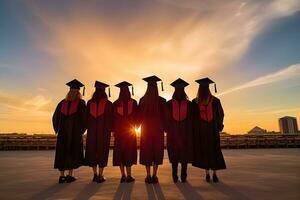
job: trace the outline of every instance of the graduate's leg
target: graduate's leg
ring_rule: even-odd
[[[66,180],[66,178],[64,174],[64,170],[59,170],[60,172],[59,182],[58,180],[59,184],[64,183]]]
[[[209,175],[209,169],[205,169],[206,176],[207,175]]]
[[[131,176],[131,166],[126,166],[126,168],[127,176]]]
[[[217,170],[213,170],[213,182],[216,182],[214,183],[219,182],[219,180],[216,173]]]
[[[158,167],[159,166],[154,164],[153,167],[153,176],[157,176]]]
[[[127,174],[126,182],[132,182],[136,180],[131,176],[131,166],[126,166],[126,170]]]
[[[187,163],[182,163],[181,166],[181,176],[184,175],[186,176],[187,174]]]
[[[173,162],[172,165],[172,174],[173,176],[177,176],[178,170],[178,163],[177,162]]]
[[[99,167],[99,175],[103,176],[104,167]]]
[[[151,176],[150,171],[151,167],[149,166],[145,166],[146,170],[147,176]]]
[[[93,166],[92,168],[94,176],[95,175],[97,175],[97,166]]]
[[[125,177],[126,176],[124,167],[121,163],[120,168],[120,169],[122,177]]]
[[[173,162],[172,165],[172,174],[173,182],[176,182],[174,183],[178,182],[178,174],[177,176],[178,168],[178,163],[177,162]]]
[[[151,167],[148,165],[145,166],[145,167],[147,175],[145,179],[145,182],[149,184],[152,182],[151,176],[150,173]]]
[[[92,182],[93,180],[93,182],[97,182],[98,180],[97,170],[97,166],[93,166],[92,169],[94,175],[93,176]]]
[[[98,168],[98,175],[99,179],[98,177],[98,183],[102,183],[102,182],[106,181],[106,179],[103,175],[104,167],[103,167],[99,165]]]
[[[158,165],[154,164],[153,166],[153,170],[152,183],[154,183],[155,184],[159,182],[158,180],[157,173],[158,169]]]
[[[185,182],[187,177],[187,163],[181,163],[181,178],[182,182]]]
[[[205,169],[206,177],[206,182],[210,182],[210,178],[209,169]]]

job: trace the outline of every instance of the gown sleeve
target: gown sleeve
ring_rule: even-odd
[[[220,100],[218,99],[216,103],[217,109],[217,124],[219,131],[222,131],[224,127],[223,121],[224,119],[224,111],[221,104]]]
[[[84,100],[81,100],[79,104],[79,109],[78,109],[81,126],[80,124],[81,129],[80,132],[82,134],[84,134],[85,130],[86,132],[87,126],[87,108]]]
[[[166,108],[165,111],[165,118],[166,128],[166,132],[169,132],[171,124],[172,115],[171,112],[172,112],[171,107],[171,100],[167,102],[165,108]]]
[[[163,125],[163,129],[166,133],[168,126],[168,110],[166,100],[162,98],[162,110],[163,118],[162,116]]]
[[[142,124],[142,112],[141,107],[142,99],[140,99],[139,101],[139,105],[138,103],[135,115],[135,122],[138,126]]]
[[[192,119],[192,125],[194,130],[193,131],[195,134],[195,130],[196,128],[199,124],[198,120],[199,118],[199,112],[198,105],[195,99],[192,101],[192,109],[191,113]]]
[[[54,113],[52,117],[52,120],[53,128],[56,134],[59,132],[59,129],[61,121],[61,111],[60,113],[61,105],[61,101],[57,106]]]
[[[133,107],[133,111],[132,122],[136,128],[137,127],[139,126],[138,119],[138,108],[137,101],[134,100]]]
[[[113,126],[114,110],[113,105],[110,101],[108,104],[107,111],[106,119],[107,117],[106,124],[107,122],[106,127],[109,132],[111,132],[113,131]]]

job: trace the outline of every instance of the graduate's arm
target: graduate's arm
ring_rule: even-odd
[[[136,127],[138,127],[139,126],[138,121],[138,108],[137,101],[134,100],[133,103],[133,111],[132,120],[132,124]]]
[[[142,102],[140,98],[139,103],[137,106],[135,116],[135,122],[138,126],[142,124],[142,113],[141,104]]]
[[[107,124],[109,132],[112,132],[113,131],[114,113],[113,105],[110,101],[108,104],[107,111]]]
[[[85,130],[86,132],[87,126],[87,108],[84,100],[80,100],[79,107],[79,112],[81,127],[80,125],[81,129],[81,134],[84,134]]]
[[[168,126],[169,125],[168,121],[169,117],[169,113],[167,103],[165,99],[164,98],[162,102],[163,106],[163,127],[165,132],[167,132]]]
[[[218,98],[217,105],[217,123],[219,131],[222,131],[224,127],[223,121],[224,119],[224,112],[223,108],[219,99]]]
[[[112,114],[113,112],[112,121],[112,126],[111,131],[114,132],[115,132],[117,123],[116,121],[117,113],[117,104],[116,106],[117,102],[114,102],[112,105]]]
[[[57,106],[53,114],[52,119],[53,128],[55,132],[55,134],[57,134],[59,130],[59,128],[61,121],[61,111],[60,113],[61,105],[61,101]]]
[[[164,113],[165,117],[166,129],[166,132],[169,132],[171,119],[171,115],[170,102],[167,102],[165,106],[165,115]]]

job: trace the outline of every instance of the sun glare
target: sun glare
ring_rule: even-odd
[[[136,136],[140,136],[141,132],[141,125],[139,126],[134,128],[136,135]]]

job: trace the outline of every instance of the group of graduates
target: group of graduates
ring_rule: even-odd
[[[187,164],[192,162],[192,165],[206,170],[206,181],[211,182],[211,169],[213,182],[219,182],[215,170],[227,168],[221,151],[219,134],[223,127],[224,113],[219,99],[212,95],[209,89],[209,85],[214,82],[208,78],[196,80],[199,85],[198,93],[195,99],[191,102],[183,89],[190,84],[179,78],[171,84],[175,89],[171,100],[167,101],[159,95],[157,83],[162,80],[156,76],[152,76],[142,79],[147,82],[147,89],[145,95],[140,99],[139,104],[131,97],[130,86],[133,94],[133,85],[125,81],[114,86],[121,88],[118,99],[113,103],[108,98],[105,90],[108,86],[110,96],[109,85],[98,81],[95,82],[95,91],[92,97],[86,104],[82,97],[79,89],[85,85],[75,79],[66,84],[71,88],[66,97],[57,106],[53,116],[53,125],[57,138],[54,167],[60,171],[59,183],[69,183],[77,180],[73,175],[73,170],[84,165],[92,167],[93,171],[93,177],[92,181],[100,183],[106,181],[102,171],[107,167],[111,134],[114,134],[113,166],[119,166],[121,173],[120,182],[131,182],[135,180],[132,175],[131,166],[137,164],[137,137],[134,128],[141,126],[139,163],[146,167],[146,183],[158,183],[157,169],[163,163],[164,149],[164,133],[167,132],[167,147],[169,159],[172,166],[172,176],[174,182],[178,182],[178,163],[181,163],[181,182],[185,182],[187,178]],[[86,149],[84,153],[83,149],[83,135],[87,129]],[[69,174],[64,176],[67,169]],[[151,176],[151,167],[153,168]],[[163,86],[161,81],[162,91]]]

